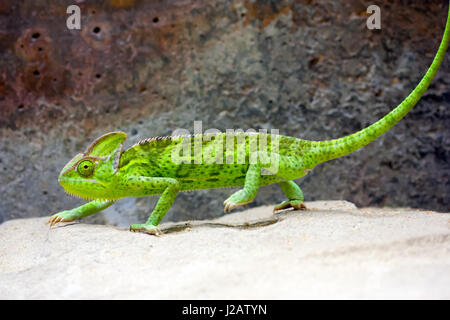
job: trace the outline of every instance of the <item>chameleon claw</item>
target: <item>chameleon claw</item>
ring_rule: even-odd
[[[50,223],[50,227],[52,227],[56,224],[61,221],[61,218],[59,217],[51,217],[47,223]]]
[[[225,200],[224,203],[224,211],[225,213],[229,212],[234,209],[237,205],[228,200]]]
[[[51,228],[54,224],[55,217],[50,217],[48,221],[47,220],[47,224],[50,224],[49,228],[50,226]]]
[[[50,228],[60,222],[70,222],[75,220],[77,219],[72,216],[63,211],[63,212],[58,213],[53,215],[48,219],[47,224],[51,225],[49,226]]]
[[[230,212],[234,209],[241,206],[244,207],[249,203],[251,202],[251,201],[243,203],[234,203],[229,200],[225,200],[224,203],[224,212]]]

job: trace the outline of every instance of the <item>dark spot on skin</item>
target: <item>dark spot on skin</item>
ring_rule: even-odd
[[[240,184],[241,181],[245,180],[245,177],[238,177],[234,179],[233,178],[233,183],[236,184]]]
[[[38,49],[39,52],[43,51],[43,49],[44,48],[40,47]]]
[[[158,17],[154,17],[153,19],[153,23],[158,23],[159,22],[159,18]]]
[[[33,73],[34,76],[38,77],[40,74],[38,70],[35,70]]]
[[[102,78],[101,77],[101,74],[97,74],[94,76],[98,79]]]
[[[22,111],[24,109],[24,105],[22,104],[20,105],[16,108],[20,111]]]
[[[40,33],[38,32],[34,33],[32,35],[33,40],[34,39],[38,39],[40,37]]]
[[[97,34],[100,33],[101,29],[100,27],[96,26],[93,30],[93,32]]]
[[[136,135],[138,131],[137,130],[133,128],[131,131],[131,135]]]

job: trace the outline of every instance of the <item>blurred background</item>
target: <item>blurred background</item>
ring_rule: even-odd
[[[366,26],[367,8],[373,1],[267,0],[197,0],[163,1],[122,0],[84,1],[0,0],[0,222],[15,218],[45,216],[80,205],[84,201],[69,197],[57,183],[57,177],[64,164],[100,135],[117,129],[129,134],[125,148],[144,138],[160,135],[169,135],[177,128],[193,129],[194,120],[203,121],[203,129],[278,129],[280,134],[315,140],[336,138],[355,132],[378,120],[401,102],[420,80],[434,57],[443,33],[447,11],[447,1],[376,1],[381,10],[381,30],[369,30]],[[450,59],[448,54],[432,84],[416,107],[393,129],[370,145],[350,155],[318,166],[305,178],[298,180],[308,200],[347,199],[359,206],[411,207],[449,212],[450,134],[448,128],[450,113]],[[232,188],[180,193],[165,219],[173,221],[216,217],[223,214],[223,201],[233,192]],[[122,199],[103,213],[84,219],[89,222],[114,224],[122,226],[146,220],[158,197]],[[285,199],[278,185],[262,187],[252,206],[277,203]],[[68,30],[66,8],[73,3],[81,8],[81,30]]]

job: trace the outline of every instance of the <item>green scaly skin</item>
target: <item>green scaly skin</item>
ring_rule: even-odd
[[[76,155],[63,169],[59,176],[59,181],[67,193],[93,201],[74,209],[60,212],[50,217],[49,224],[73,221],[96,213],[106,208],[120,198],[162,195],[146,223],[130,225],[130,230],[156,234],[160,233],[157,226],[171,206],[178,192],[191,190],[243,186],[224,202],[225,212],[253,201],[260,186],[279,183],[288,200],[276,205],[274,211],[287,208],[304,209],[303,193],[294,180],[306,175],[317,164],[346,155],[368,144],[386,132],[404,117],[419,100],[428,87],[436,73],[444,57],[449,42],[449,18],[447,18],[446,28],[438,51],[426,74],[417,86],[401,104],[380,120],[363,130],[342,138],[326,141],[310,141],[284,136],[276,136],[268,135],[267,152],[272,152],[274,139],[278,139],[278,149],[271,153],[276,157],[267,162],[259,160],[264,158],[256,157],[257,161],[248,161],[256,154],[249,154],[248,144],[252,135],[242,133],[187,137],[160,137],[144,140],[124,151],[121,150],[127,134],[120,132],[113,132],[102,136],[92,143],[84,153]],[[172,153],[175,148],[179,148],[186,139],[193,151],[201,142],[203,159],[191,155],[189,163],[175,163],[172,159]],[[246,142],[245,152],[238,151],[238,143],[233,143],[233,148],[228,148],[227,139]],[[210,151],[218,145],[223,147],[223,154]],[[204,160],[207,153],[222,162]],[[273,172],[270,165],[278,160],[278,170]],[[228,157],[234,157],[234,162],[227,164]],[[245,162],[235,160],[245,155]],[[261,174],[264,169],[270,174]],[[261,138],[261,134],[256,134],[257,139]],[[258,148],[257,155],[261,152]]]

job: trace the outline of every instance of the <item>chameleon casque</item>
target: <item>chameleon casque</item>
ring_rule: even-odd
[[[415,89],[394,109],[384,117],[368,127],[350,135],[337,139],[325,141],[309,141],[281,135],[264,135],[267,139],[266,150],[249,148],[252,138],[261,141],[264,136],[260,133],[222,133],[215,135],[160,137],[143,140],[123,152],[122,147],[127,134],[121,132],[113,132],[103,135],[92,143],[84,152],[77,155],[61,170],[58,180],[67,193],[92,201],[79,207],[54,214],[48,219],[51,226],[59,222],[68,222],[94,214],[108,207],[120,198],[161,195],[146,223],[130,225],[130,230],[145,232],[151,234],[159,234],[158,224],[170,208],[177,195],[180,191],[241,186],[243,188],[232,194],[224,203],[225,212],[253,201],[260,186],[278,183],[288,199],[274,207],[274,211],[290,208],[305,210],[303,193],[294,180],[306,175],[317,164],[346,155],[368,144],[386,132],[404,117],[419,100],[428,87],[439,68],[447,49],[449,38],[449,17],[447,17],[445,31],[438,51],[429,69]],[[173,161],[174,150],[186,145],[194,152],[180,163]],[[195,150],[200,144],[203,157],[196,158]],[[206,161],[206,149],[216,161]],[[216,150],[216,146],[223,147],[223,153]],[[270,153],[270,161],[263,157]],[[243,161],[235,161],[240,157]],[[274,141],[278,142],[275,149]],[[277,165],[273,171],[275,161]]]

